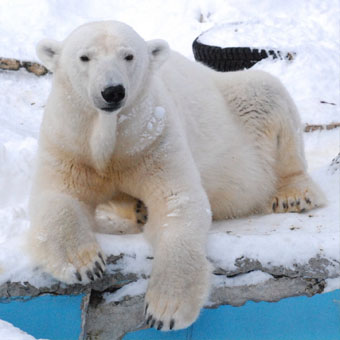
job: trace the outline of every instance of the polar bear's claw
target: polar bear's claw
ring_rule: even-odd
[[[175,322],[173,318],[172,320],[171,318],[170,323],[169,329],[172,330],[174,328]]]
[[[75,275],[78,281],[81,282],[82,280],[81,274],[77,271],[76,271]]]
[[[153,328],[156,321],[156,319],[152,318],[150,325],[150,328]]]
[[[86,273],[87,277],[91,280],[89,281],[94,281],[94,277],[92,272],[89,270],[87,270]]]
[[[104,271],[102,267],[101,266],[97,260],[95,263],[95,265],[97,270],[99,270],[99,271],[103,276],[104,272]]]
[[[106,266],[106,263],[104,259],[102,254],[99,252],[98,255],[104,266]]]

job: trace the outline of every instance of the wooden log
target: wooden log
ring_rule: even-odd
[[[23,67],[29,72],[33,73],[38,76],[41,76],[47,74],[48,72],[47,68],[42,65],[38,63],[34,62],[23,61],[21,64],[22,64],[22,68]]]
[[[0,58],[0,69],[7,70],[19,70],[20,66],[20,62],[18,60],[14,59],[4,58]]]
[[[49,73],[48,69],[44,66],[39,63],[28,61],[22,61],[12,58],[1,58],[0,56],[0,69],[8,71],[17,71],[21,68],[25,69],[29,72],[34,74],[38,76],[41,76],[46,74]]]
[[[339,128],[340,127],[340,123],[334,122],[335,123],[325,124],[306,124],[304,128],[304,132],[309,132],[325,130],[331,130],[335,128]]]

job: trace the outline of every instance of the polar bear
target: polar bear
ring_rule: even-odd
[[[211,266],[206,258],[205,250],[207,235],[213,219],[227,219],[255,213],[280,212],[299,212],[320,206],[326,202],[323,194],[307,173],[299,117],[292,99],[278,80],[266,73],[258,71],[220,73],[194,62],[169,49],[168,44],[162,40],[145,41],[130,27],[120,22],[105,21],[86,24],[76,29],[62,42],[43,40],[38,44],[37,53],[42,62],[54,73],[52,88],[45,110],[40,132],[37,168],[30,200],[31,227],[28,244],[33,259],[56,278],[67,283],[88,282],[102,276],[105,269],[105,259],[93,232],[99,229],[94,216],[96,207],[112,199],[140,199],[148,208],[148,220],[144,227],[144,235],[153,247],[154,255],[153,267],[145,299],[145,313],[147,324],[158,329],[167,330],[185,328],[195,321],[209,293]]]

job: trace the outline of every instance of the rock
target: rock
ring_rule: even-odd
[[[312,279],[298,278],[283,277],[279,278],[273,278],[261,283],[254,285],[248,285],[228,287],[216,287],[212,292],[210,296],[210,301],[207,307],[212,308],[216,308],[222,305],[242,306],[248,301],[261,302],[259,301],[276,302],[284,298],[303,295],[306,296],[311,296],[317,294],[322,293],[326,285],[325,280],[321,279]]]
[[[333,174],[338,171],[339,171],[340,165],[340,152],[332,161],[329,168],[330,168],[331,173],[333,173]]]
[[[103,340],[107,340],[122,339],[126,333],[146,328],[144,321],[143,308],[144,310],[144,295],[140,295],[132,297],[129,297],[118,303],[118,302],[105,303],[105,301],[98,302],[98,293],[94,294],[92,291],[88,310],[85,328],[86,340],[98,339]],[[99,293],[99,298],[102,298]]]

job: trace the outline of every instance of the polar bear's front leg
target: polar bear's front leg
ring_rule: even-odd
[[[30,214],[31,212],[31,228],[29,233],[27,246],[33,260],[47,272],[51,274],[57,279],[70,284],[79,282],[86,283],[102,276],[105,268],[105,260],[91,228],[94,222],[91,210],[88,206],[78,200],[67,194],[49,191],[51,192],[43,192],[31,199]]]
[[[210,285],[211,266],[206,257],[206,243],[207,233],[211,224],[211,214],[208,200],[199,180],[194,180],[196,172],[194,168],[190,175],[181,174],[181,178],[176,177],[172,186],[166,178],[149,178],[145,184],[150,186],[151,192],[146,200],[149,216],[144,232],[154,247],[154,260],[145,300],[145,315],[148,326],[164,330],[179,329],[188,327],[195,321],[208,296]],[[171,175],[165,171],[162,175],[167,177]]]

